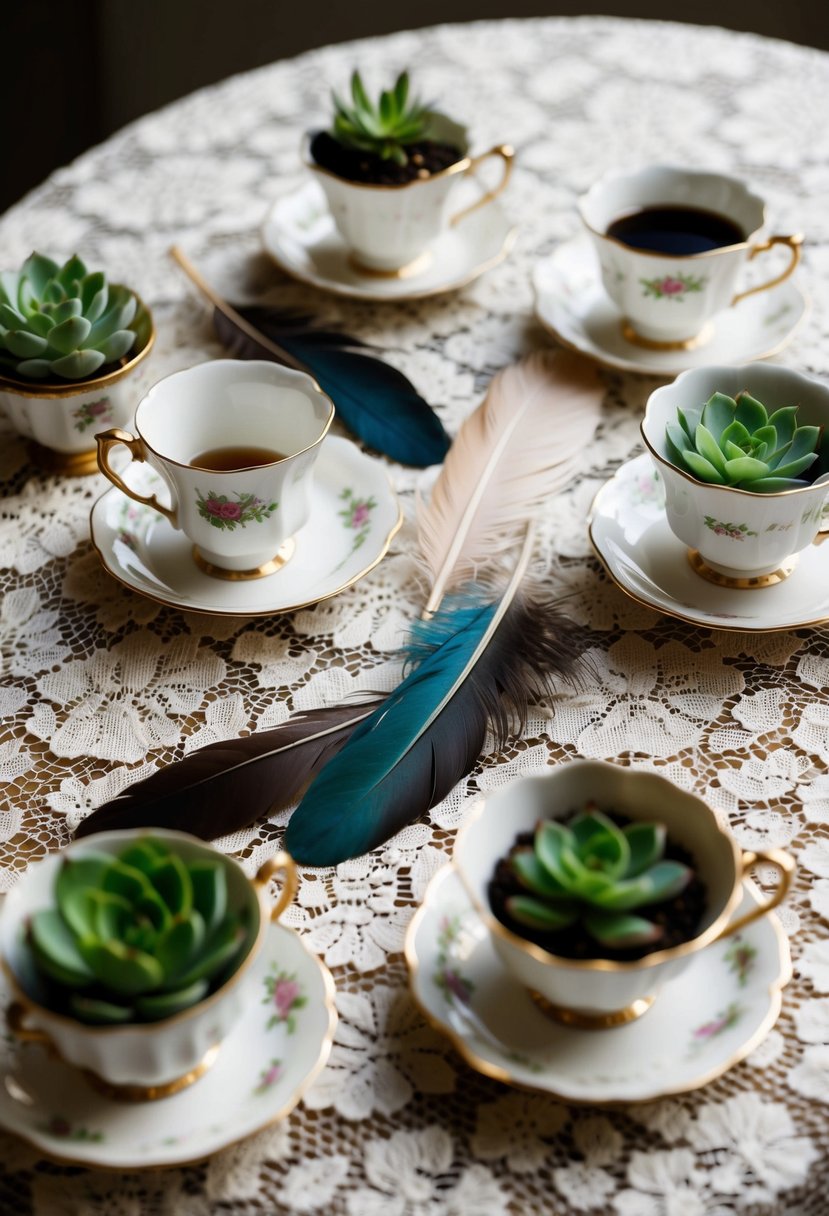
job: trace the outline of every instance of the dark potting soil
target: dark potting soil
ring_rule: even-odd
[[[407,145],[408,163],[402,165],[359,150],[344,147],[328,132],[320,131],[311,138],[310,152],[314,162],[345,180],[380,185],[403,185],[411,181],[428,177],[447,168],[463,158],[463,151],[449,144],[427,141]]]
[[[488,885],[488,895],[492,912],[500,922],[518,936],[557,956],[577,959],[604,958],[615,961],[632,961],[656,951],[674,947],[697,936],[706,906],[706,887],[695,872],[685,889],[671,899],[643,908],[641,914],[665,930],[660,941],[646,945],[613,950],[599,945],[579,923],[554,932],[534,930],[515,921],[506,910],[506,901],[510,896],[528,893],[514,875],[508,858],[501,858]],[[689,852],[668,838],[664,858],[685,864],[696,872],[695,860]],[[526,832],[518,835],[510,852],[533,844],[534,833]],[[633,821],[624,817],[603,811],[617,826],[623,828]]]

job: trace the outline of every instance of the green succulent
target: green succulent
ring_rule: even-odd
[[[761,493],[770,493],[800,487],[811,483],[799,477],[817,461],[821,434],[820,426],[797,426],[797,406],[779,408],[769,417],[765,406],[744,391],[734,399],[720,392],[713,394],[702,410],[677,410],[678,423],[669,423],[666,428],[666,443],[670,457],[677,466],[703,482],[739,488]]]
[[[89,852],[62,862],[55,884],[56,907],[38,911],[30,918],[26,937],[38,973],[47,980],[56,1005],[85,1023],[110,1024],[161,1020],[197,1003],[227,977],[248,937],[246,917],[229,909],[225,866],[222,861],[186,861],[160,841],[148,836],[130,844],[116,855]]]
[[[409,99],[409,76],[405,71],[399,75],[393,89],[381,92],[379,102],[375,105],[369,99],[358,71],[354,71],[351,80],[351,105],[345,102],[333,91],[332,96],[335,112],[332,135],[341,145],[378,156],[381,160],[391,160],[402,166],[408,163],[406,146],[429,138],[429,130],[434,114],[419,99]]]
[[[633,912],[674,897],[686,887],[694,872],[679,862],[663,859],[666,834],[662,824],[636,822],[620,829],[591,803],[566,826],[555,820],[542,821],[537,825],[533,846],[515,849],[510,858],[513,873],[528,893],[509,896],[505,907],[517,923],[541,931],[557,931],[580,922],[589,935],[603,947],[620,948],[654,944],[663,934],[662,927]]]
[[[134,322],[138,308],[137,297],[124,286],[108,284],[103,272],[90,272],[76,254],[62,266],[35,251],[17,272],[0,272],[0,369],[23,379],[40,380],[54,377],[70,381],[82,380],[91,376],[103,365],[116,362],[132,349],[138,336]]]

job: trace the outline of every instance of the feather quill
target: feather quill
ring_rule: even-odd
[[[372,713],[377,701],[360,705],[343,705],[295,715],[284,723],[259,733],[212,744],[197,750],[128,787],[120,796],[92,812],[77,829],[76,838],[95,832],[161,826],[188,832],[206,840],[229,834],[268,814],[276,806],[290,805],[311,778],[345,743],[354,729]]]
[[[237,358],[273,360],[312,375],[335,403],[339,418],[350,431],[370,447],[404,464],[422,468],[442,461],[449,447],[450,440],[437,415],[402,372],[369,353],[372,347],[345,333],[308,324],[308,317],[262,306],[238,306],[227,303],[209,286],[178,246],[171,249],[171,255],[214,306],[213,323],[220,341]]]
[[[530,697],[540,699],[552,694],[555,679],[573,673],[581,647],[578,630],[553,607],[518,595],[531,550],[530,528],[519,563],[502,598],[494,603],[481,599],[480,593],[444,607],[430,620],[416,624],[408,654],[413,669],[386,701],[359,725],[344,748],[312,782],[286,829],[285,846],[301,864],[334,865],[378,846],[444,798],[474,766],[484,746],[488,724],[502,743],[516,722],[523,727]]]
[[[448,587],[476,577],[479,570],[517,547],[528,517],[568,483],[584,459],[584,448],[591,442],[600,417],[603,392],[595,369],[585,360],[567,351],[539,351],[496,374],[481,405],[464,421],[445,460],[426,507],[421,505],[418,515],[419,544],[433,586],[425,611],[434,612]]]

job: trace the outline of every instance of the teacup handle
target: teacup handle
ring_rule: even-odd
[[[254,880],[257,886],[265,885],[275,874],[281,874],[283,879],[283,886],[276,903],[271,912],[271,921],[277,921],[282,913],[294,899],[298,888],[298,876],[296,866],[292,858],[287,852],[281,851],[263,863],[259,868]]]
[[[716,940],[721,940],[734,934],[765,915],[779,905],[787,895],[795,872],[795,861],[789,854],[780,849],[742,851],[741,877],[745,876],[752,867],[759,862],[765,862],[775,866],[778,870],[779,875],[776,888],[764,902],[758,904],[747,913],[728,924]]]
[[[123,493],[140,504],[148,506],[167,517],[174,527],[178,527],[176,512],[160,503],[155,495],[147,496],[139,494],[128,486],[117,472],[110,466],[109,457],[111,449],[119,444],[124,445],[130,453],[132,459],[143,463],[146,459],[143,440],[117,427],[112,429],[98,433],[96,437],[98,448],[97,454],[98,466],[101,472]]]
[[[27,1010],[22,1001],[14,1001],[6,1008],[6,1021],[9,1031],[22,1042],[35,1043],[43,1045],[56,1051],[52,1038],[44,1030],[26,1026],[25,1021]]]
[[[790,252],[790,260],[783,272],[768,281],[736,294],[731,301],[732,306],[748,296],[771,288],[786,280],[793,272],[801,260],[803,237],[802,233],[793,235],[773,235],[766,240],[753,245],[750,250],[748,256],[749,261],[759,254],[766,252],[776,245],[782,245],[787,246]]]
[[[490,157],[500,157],[503,163],[501,179],[493,188],[485,192],[478,200],[451,216],[449,220],[449,225],[454,226],[472,213],[486,205],[502,192],[510,179],[515,155],[514,150],[510,145],[497,145],[484,153],[471,159],[465,173],[474,173],[483,162]]]

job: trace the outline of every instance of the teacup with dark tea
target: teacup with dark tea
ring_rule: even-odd
[[[163,514],[174,528],[182,530],[193,543],[193,557],[200,568],[211,576],[233,579],[256,578],[275,573],[294,554],[294,536],[308,521],[312,506],[313,468],[334,415],[334,405],[309,375],[265,361],[215,360],[178,372],[156,383],[141,401],[136,412],[134,435],[116,428],[97,435],[100,470],[125,494]],[[148,462],[169,489],[170,507],[156,497],[138,494],[111,465],[109,452],[120,443],[127,447],[133,460]]]
[[[801,235],[761,237],[766,215],[763,200],[734,177],[657,165],[637,172],[608,176],[592,187],[579,203],[581,217],[597,251],[605,290],[622,313],[623,332],[629,341],[654,349],[690,348],[702,344],[711,334],[711,319],[746,296],[775,286],[790,275],[800,260]],[[789,256],[787,265],[766,281],[736,288],[746,263],[776,246],[786,246]]]

